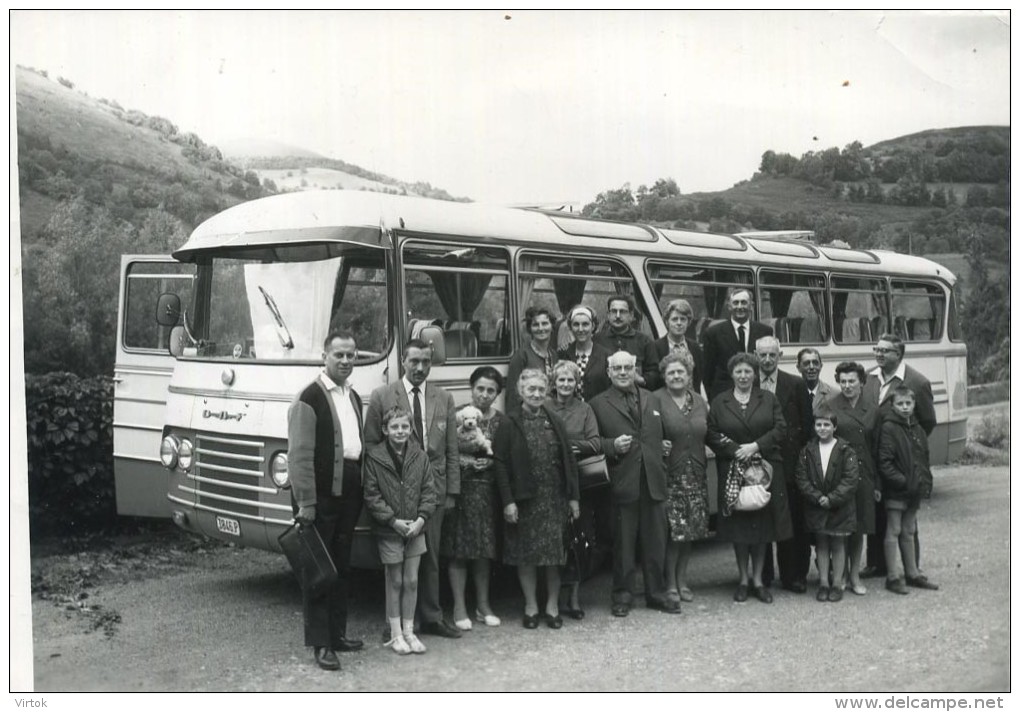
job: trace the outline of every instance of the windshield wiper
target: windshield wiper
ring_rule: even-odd
[[[293,339],[273,298],[262,286],[257,286],[263,296],[266,304],[277,324],[277,335],[280,340],[283,347],[289,349],[294,349],[294,344]]]

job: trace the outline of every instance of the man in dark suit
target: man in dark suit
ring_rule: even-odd
[[[773,334],[772,328],[750,318],[752,311],[752,298],[749,290],[742,288],[731,291],[727,301],[730,318],[726,321],[715,324],[704,330],[702,338],[703,362],[705,366],[704,379],[705,387],[709,402],[722,392],[733,387],[727,367],[728,360],[737,352],[753,352],[755,343],[759,338]]]
[[[905,346],[902,340],[894,334],[887,333],[880,336],[874,350],[877,367],[869,373],[861,397],[865,402],[877,406],[879,428],[883,418],[892,408],[892,393],[898,385],[908,386],[915,394],[915,417],[927,436],[934,430],[936,423],[933,395],[930,382],[924,375],[904,363]],[[886,576],[887,571],[883,545],[886,527],[886,517],[884,504],[876,507],[876,534],[867,536],[867,565],[861,572],[862,577]],[[919,543],[915,534],[916,559],[920,561]]]
[[[403,379],[377,388],[372,392],[366,418],[365,433],[366,445],[383,442],[382,415],[392,407],[399,406],[412,414],[412,436],[429,456],[437,494],[437,507],[426,523],[425,532],[427,552],[422,558],[419,576],[419,609],[422,621],[421,633],[459,639],[462,632],[444,620],[439,598],[440,583],[439,558],[443,511],[454,508],[456,495],[460,494],[460,473],[454,402],[452,396],[440,387],[426,382],[431,368],[432,351],[430,345],[418,339],[412,339],[405,344],[402,353]]]
[[[806,580],[810,566],[811,538],[805,530],[803,501],[796,485],[795,476],[799,453],[811,438],[813,427],[812,407],[804,380],[780,370],[778,366],[782,353],[778,339],[766,335],[755,342],[755,353],[759,361],[759,387],[774,394],[779,402],[787,427],[785,437],[779,444],[786,480],[786,486],[794,537],[777,543],[778,568],[783,588],[799,593],[807,591]],[[771,547],[766,553],[763,581],[768,586],[773,578]]]
[[[622,350],[635,356],[637,363],[633,381],[638,387],[653,388],[658,372],[657,362],[654,347],[650,337],[636,329],[634,325],[637,317],[636,306],[632,297],[625,295],[615,295],[608,298],[606,327],[595,336],[593,341],[607,350],[610,355]]]
[[[307,525],[314,525],[326,546],[338,572],[337,582],[325,592],[314,597],[303,590],[304,645],[313,647],[316,664],[327,670],[340,670],[340,663],[335,651],[354,651],[363,648],[363,641],[346,638],[352,538],[363,500],[361,473],[362,441],[362,401],[347,382],[358,354],[353,335],[344,331],[332,331],[325,339],[323,356],[324,368],[319,377],[300,392],[288,410],[288,464],[295,521]]]
[[[660,415],[649,392],[636,386],[634,382],[637,358],[625,351],[618,351],[608,358],[612,387],[592,399],[590,404],[596,415],[603,448],[609,461],[614,529],[612,615],[620,617],[627,616],[633,603],[633,575],[637,541],[639,536],[647,606],[667,613],[680,613],[679,601],[668,600],[666,596],[664,569],[668,527],[666,516],[666,480],[664,452],[669,443],[664,441]]]

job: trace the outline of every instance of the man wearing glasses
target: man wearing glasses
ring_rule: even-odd
[[[930,435],[936,424],[936,419],[931,384],[925,376],[903,362],[905,346],[902,340],[894,334],[887,333],[880,336],[878,343],[873,349],[877,366],[869,374],[861,396],[866,402],[877,405],[879,409],[879,423],[892,408],[892,394],[897,386],[902,385],[910,388],[915,394],[915,416],[926,435]],[[862,577],[886,576],[887,572],[883,546],[886,527],[885,507],[876,507],[876,533],[868,536],[867,549],[867,565],[861,572]]]
[[[650,392],[635,385],[636,357],[621,349],[608,358],[611,387],[594,397],[590,404],[596,416],[603,448],[609,462],[614,527],[612,613],[616,617],[627,616],[633,604],[636,551],[639,536],[647,607],[669,613],[680,613],[679,601],[667,600],[664,575],[668,527],[666,511],[666,481],[665,462],[671,443],[664,439],[661,418],[655,401]]]

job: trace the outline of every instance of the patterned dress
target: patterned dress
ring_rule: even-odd
[[[686,391],[678,404],[665,388],[656,393],[660,403],[664,437],[673,444],[667,460],[667,498],[666,507],[670,538],[673,542],[688,542],[706,538],[708,534],[709,500],[705,452],[705,439],[707,431],[707,409],[702,399],[691,391]]]
[[[533,468],[532,477],[535,484],[535,497],[518,502],[518,523],[506,525],[504,562],[509,565],[527,565],[542,566],[563,565],[565,561],[564,532],[567,522],[567,503],[562,481],[560,446],[553,428],[544,409],[534,414],[523,408],[523,426]]]
[[[461,464],[461,492],[457,500],[457,506],[451,510],[446,510],[442,525],[441,554],[445,557],[456,559],[496,559],[498,535],[497,526],[501,516],[491,459],[489,466],[480,472],[473,467]],[[479,430],[491,441],[495,432],[505,417],[501,412],[491,408],[489,417],[479,421]]]

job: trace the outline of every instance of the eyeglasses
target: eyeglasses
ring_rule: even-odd
[[[610,370],[614,372],[629,372],[635,369],[634,365],[613,365],[615,366],[610,366]]]
[[[874,354],[878,354],[895,353],[898,351],[895,349],[875,347],[873,349]]]

